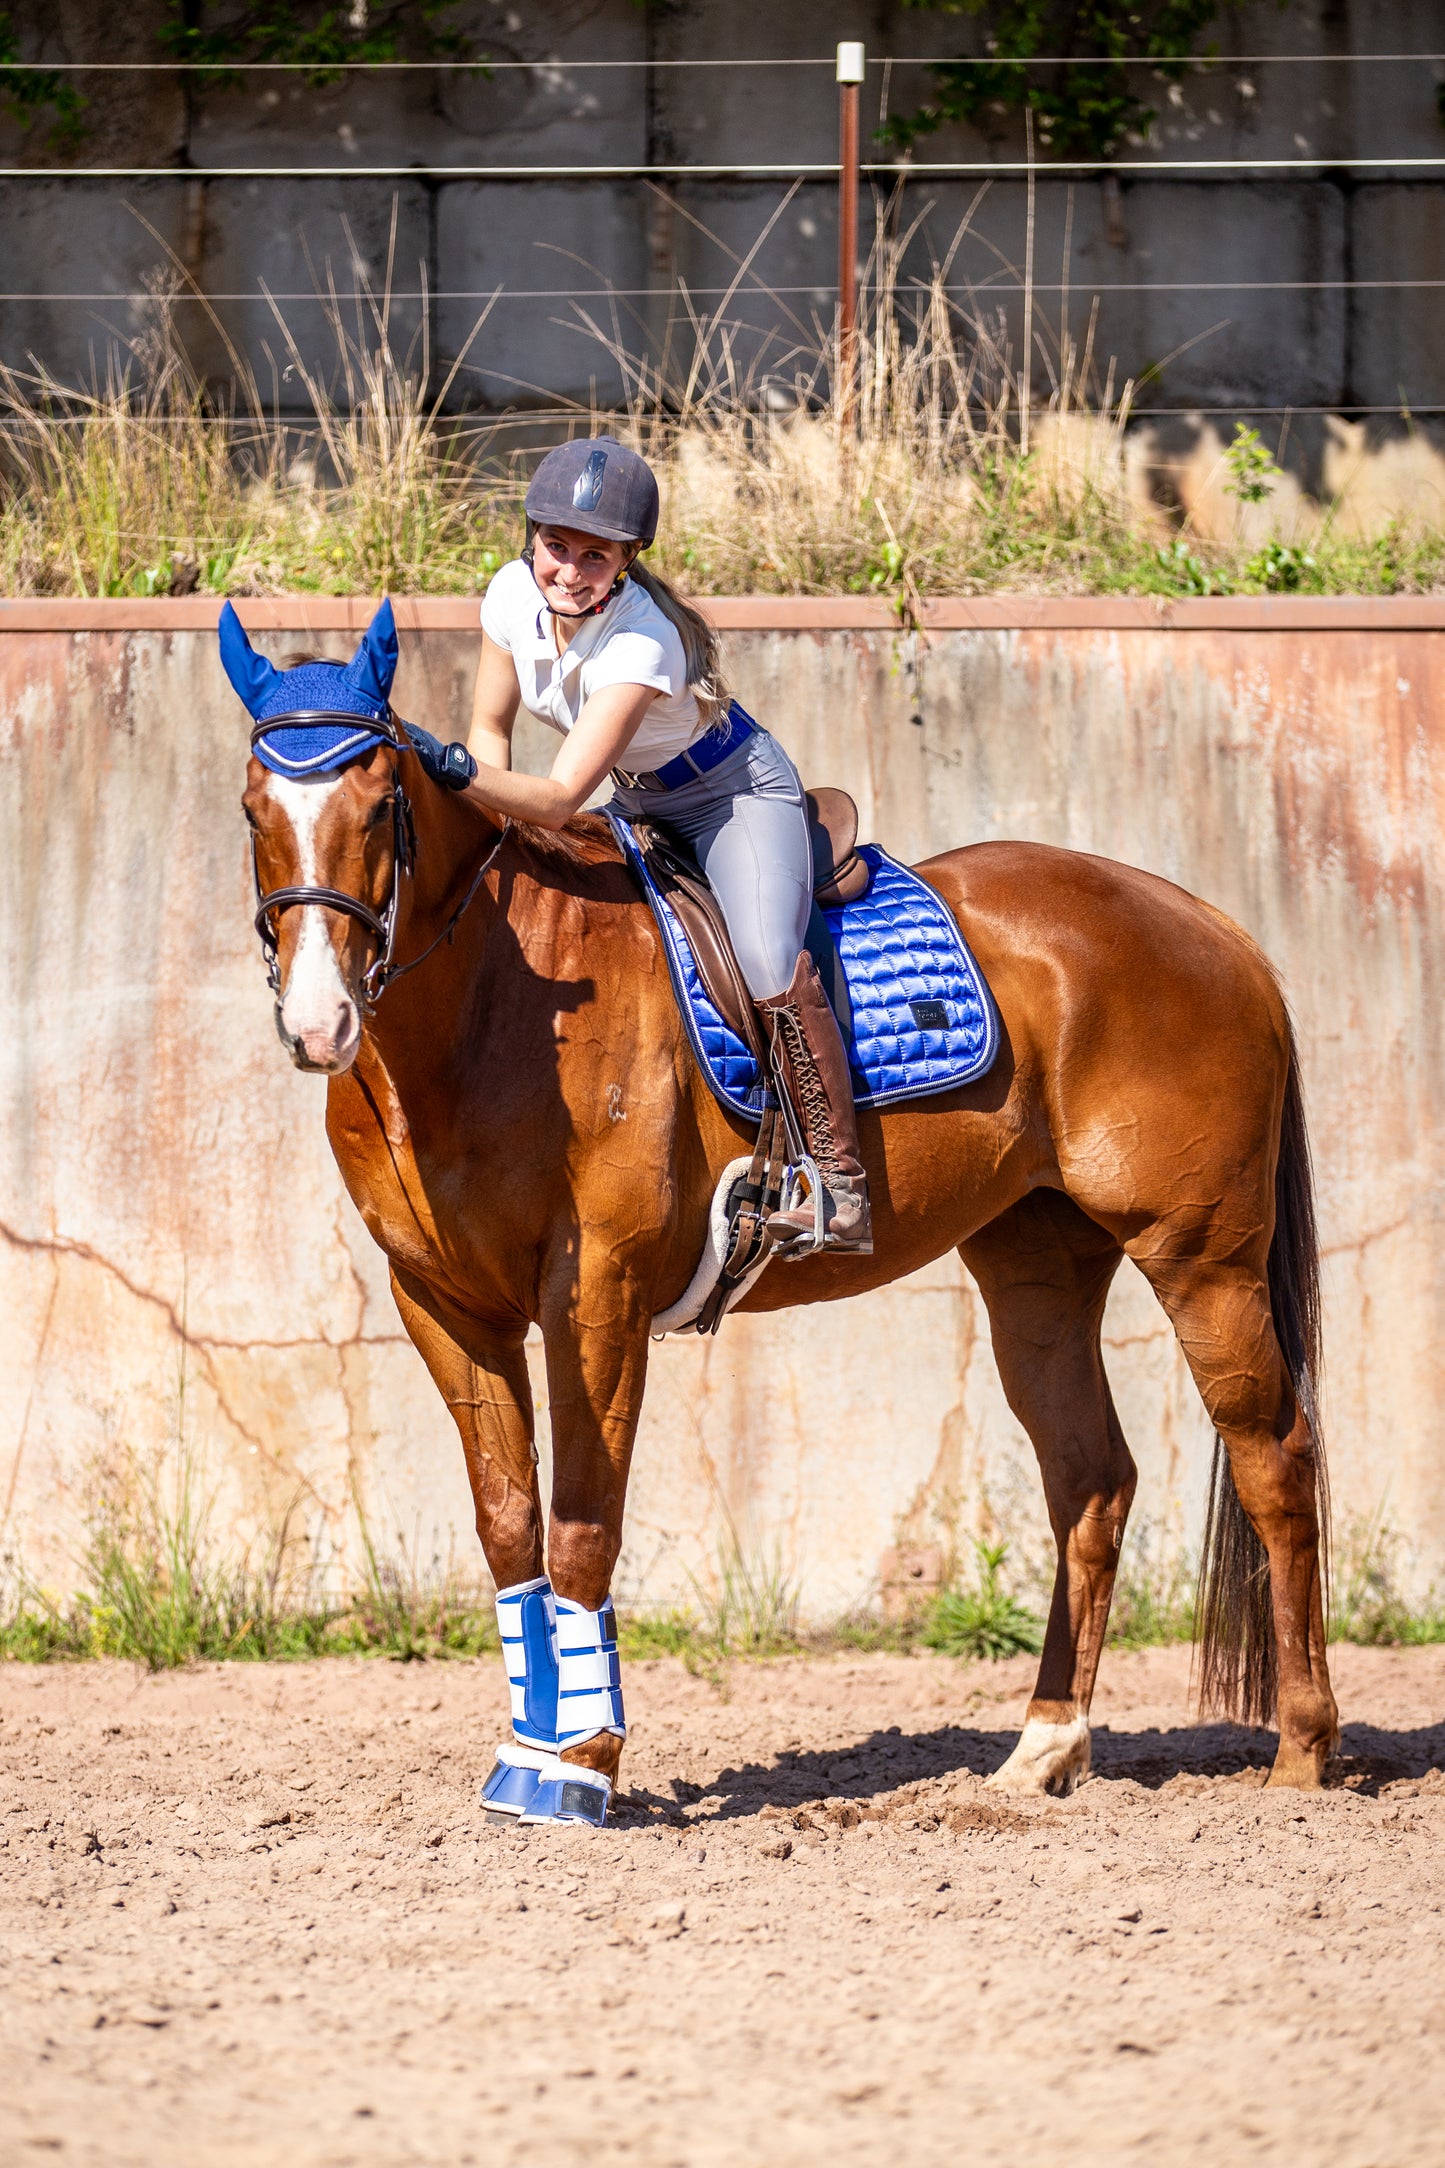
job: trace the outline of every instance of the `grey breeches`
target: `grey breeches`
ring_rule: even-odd
[[[642,815],[689,843],[723,909],[743,976],[755,1000],[777,996],[789,987],[804,941],[812,902],[813,868],[802,784],[790,759],[770,733],[758,729],[725,763],[674,791],[656,792],[616,788],[616,804],[628,815]]]

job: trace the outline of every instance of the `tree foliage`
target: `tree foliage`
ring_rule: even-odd
[[[72,147],[84,134],[84,112],[87,102],[70,78],[56,71],[20,65],[20,49],[9,13],[0,13],[0,109],[28,133],[47,114],[49,118],[46,143],[57,150]]]
[[[240,62],[304,65],[313,84],[334,82],[342,64],[375,64],[405,58],[467,58],[471,42],[448,20],[461,0],[345,0],[345,4],[293,4],[293,0],[253,0],[253,4],[216,5],[213,0],[170,0],[160,42],[165,52],[178,61],[202,65],[223,74]]]
[[[902,149],[945,125],[1028,111],[1034,116],[1038,144],[1062,157],[1108,157],[1125,137],[1143,137],[1156,117],[1156,108],[1139,95],[1125,61],[1147,64],[1157,74],[1176,78],[1212,55],[1213,47],[1196,50],[1196,39],[1237,0],[904,0],[904,6],[977,19],[983,24],[988,61],[984,64],[934,66],[935,96],[914,114],[893,118],[881,134]],[[1047,65],[1053,55],[1070,60],[1068,67]]]

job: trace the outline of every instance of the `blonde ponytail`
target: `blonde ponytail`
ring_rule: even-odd
[[[703,615],[678,594],[663,576],[634,560],[628,574],[657,605],[678,631],[684,650],[689,688],[696,697],[703,726],[710,728],[725,717],[732,695],[723,673],[719,638],[716,630]]]

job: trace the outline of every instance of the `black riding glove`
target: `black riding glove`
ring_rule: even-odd
[[[412,746],[428,776],[441,786],[454,791],[464,790],[477,774],[477,763],[464,744],[456,740],[445,745],[436,737],[416,724],[405,725]]]

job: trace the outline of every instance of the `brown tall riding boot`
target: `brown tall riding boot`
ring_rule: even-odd
[[[806,1149],[816,1163],[824,1186],[824,1247],[869,1255],[872,1251],[871,1220],[866,1177],[859,1157],[856,1119],[849,1066],[839,1027],[810,956],[805,951],[800,957],[787,992],[756,1004],[783,1053],[783,1068]],[[798,1207],[773,1214],[768,1223],[783,1256],[810,1254],[795,1246],[812,1238],[815,1222],[811,1199]]]

